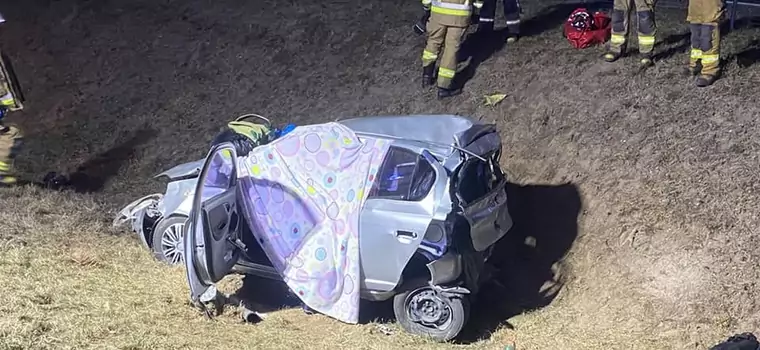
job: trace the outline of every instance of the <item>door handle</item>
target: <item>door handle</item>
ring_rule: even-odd
[[[395,233],[395,236],[398,237],[403,237],[407,238],[416,239],[418,236],[419,235],[415,232],[401,230],[397,230]]]

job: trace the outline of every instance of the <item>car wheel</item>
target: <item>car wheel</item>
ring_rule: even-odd
[[[183,242],[184,228],[187,217],[178,215],[162,219],[158,222],[153,233],[152,242],[152,249],[155,257],[160,261],[173,265],[183,262]]]
[[[455,297],[448,297],[440,295],[429,286],[424,286],[398,294],[394,298],[394,313],[397,320],[405,331],[416,335],[427,336],[439,342],[446,342],[456,337],[469,319],[469,300],[467,296]]]

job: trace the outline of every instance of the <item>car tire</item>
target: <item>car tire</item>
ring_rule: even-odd
[[[187,217],[183,215],[175,215],[159,220],[153,231],[152,243],[151,247],[155,258],[158,260],[171,265],[180,264],[183,260],[183,239]],[[177,244],[172,247],[163,244],[167,242],[171,242]]]
[[[440,342],[446,342],[457,337],[469,319],[470,306],[468,297],[465,295],[454,297],[447,297],[437,295],[430,286],[426,285],[410,289],[395,296],[393,302],[395,316],[397,321],[406,332],[416,335],[429,337],[434,340]],[[414,321],[411,314],[414,301],[419,306],[420,296],[424,300],[430,299],[430,301],[436,299],[440,301],[441,305],[445,305],[447,311],[450,315],[442,325],[438,326],[426,325],[421,322]]]

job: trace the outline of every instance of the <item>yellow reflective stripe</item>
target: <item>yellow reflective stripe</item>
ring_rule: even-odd
[[[719,55],[717,54],[703,54],[701,57],[702,63],[704,64],[708,64],[715,63],[719,61]]]
[[[11,93],[7,93],[7,94],[1,97],[0,98],[0,105],[4,105],[9,106],[15,105],[15,101]]]
[[[0,172],[5,172],[10,171],[10,165],[4,162],[0,161]]]
[[[446,3],[439,1],[432,1],[432,5],[431,12],[445,15],[458,16],[462,16],[469,17],[471,14],[471,6],[468,4],[462,4]]]
[[[432,2],[432,0],[423,0],[421,1],[423,6],[429,6]]]
[[[691,50],[691,54],[690,55],[691,59],[697,60],[701,58],[702,58],[703,52],[701,49],[692,48]]]
[[[438,72],[440,77],[452,79],[455,75],[455,70],[444,68],[440,67]]]
[[[438,55],[433,53],[426,50],[423,51],[422,59],[425,60],[433,60],[437,59]]]
[[[624,35],[616,34],[612,34],[611,37],[610,41],[614,44],[621,44],[625,43],[626,39]]]
[[[649,36],[639,35],[638,38],[640,44],[647,45],[654,45],[655,43],[655,37],[653,36]]]
[[[465,17],[469,17],[470,15],[470,11],[466,10],[458,10],[442,8],[437,7],[434,6],[431,8],[431,12],[444,15],[456,16]]]
[[[232,157],[232,152],[228,149],[223,149],[221,153],[222,157],[226,159],[231,159]]]
[[[9,185],[13,185],[17,183],[17,179],[15,177],[9,176],[0,176],[0,184]]]

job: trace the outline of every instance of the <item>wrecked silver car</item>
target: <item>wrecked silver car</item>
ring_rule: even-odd
[[[174,224],[183,225],[184,260],[192,299],[200,306],[216,293],[214,284],[234,271],[284,281],[307,307],[347,323],[358,321],[359,299],[378,301],[393,299],[395,317],[405,330],[441,341],[453,339],[469,319],[469,301],[484,280],[483,271],[495,243],[513,226],[507,207],[506,178],[500,168],[501,139],[494,126],[455,115],[416,115],[354,118],[330,123],[302,126],[270,143],[243,150],[237,145],[226,141],[214,145],[201,166],[196,162],[174,169],[167,194],[136,201],[123,211],[142,238],[171,226],[160,222],[175,216]]]

